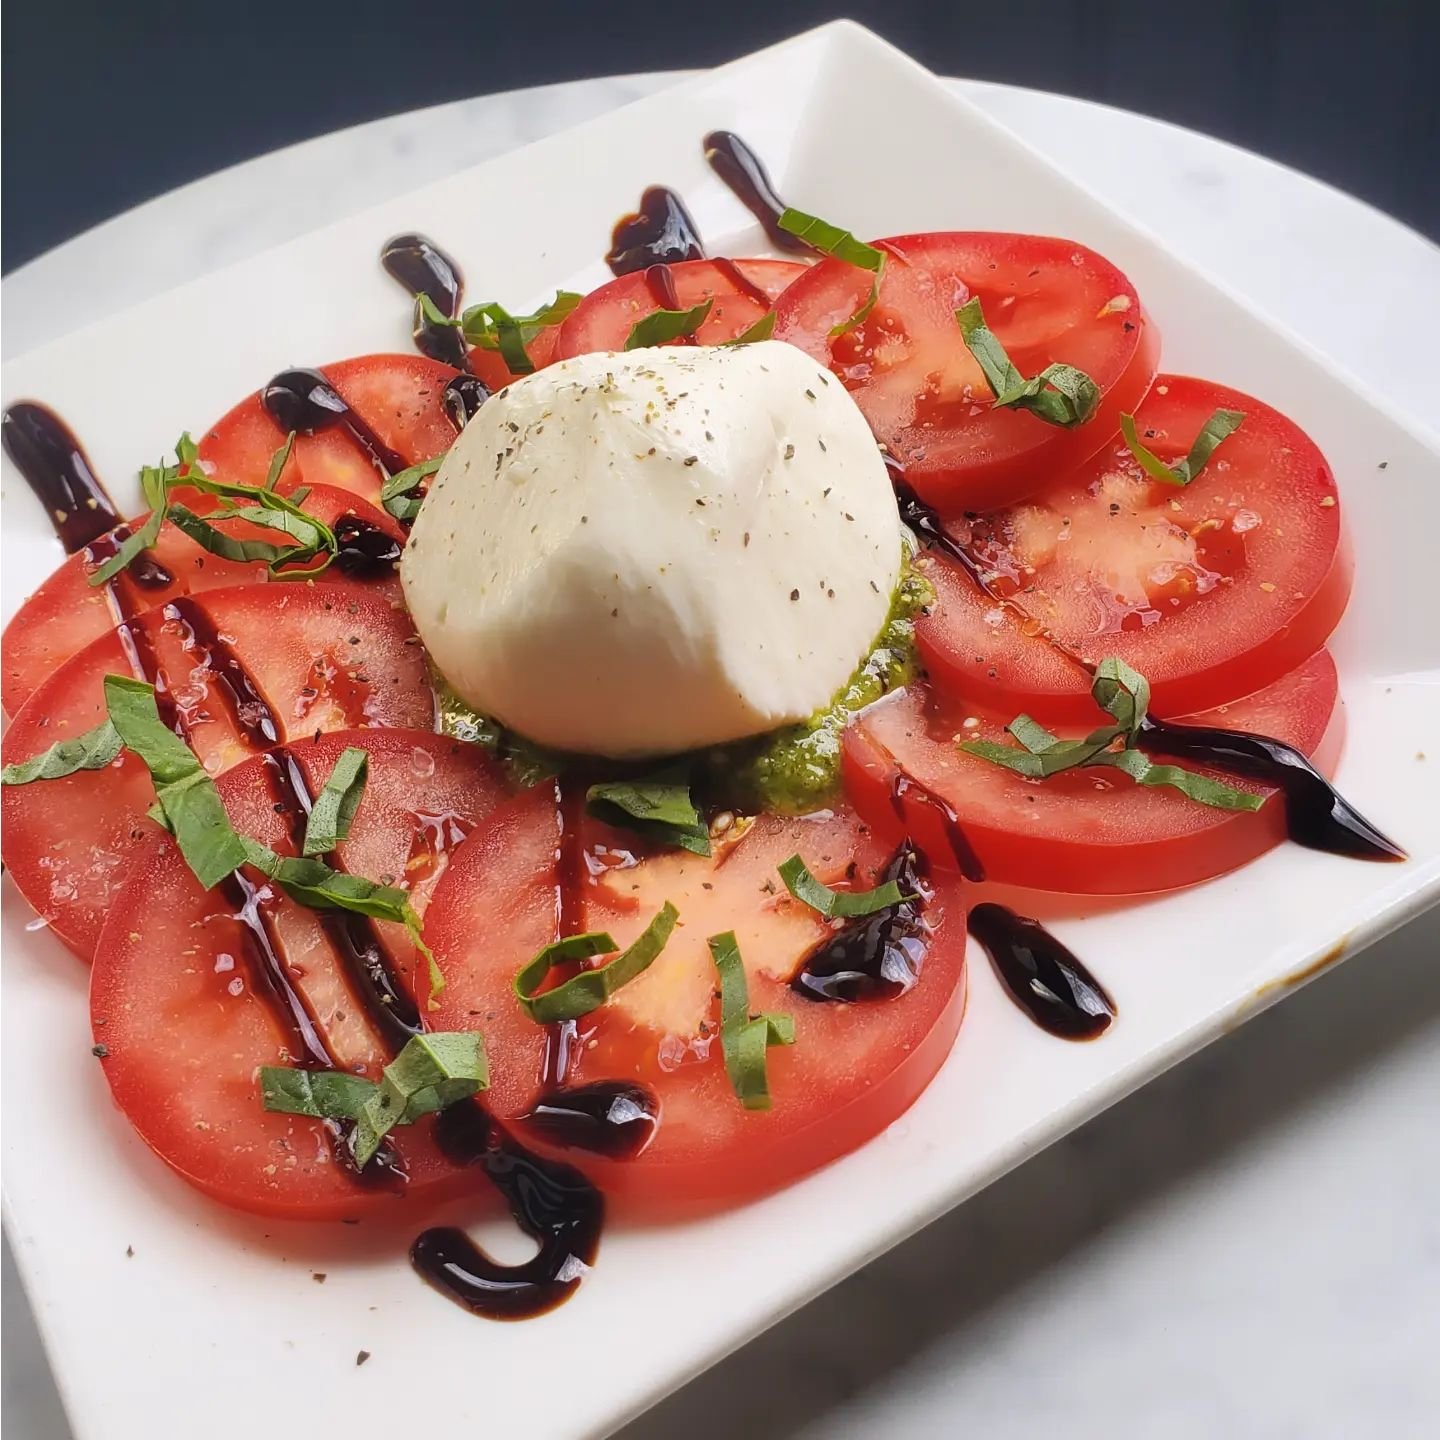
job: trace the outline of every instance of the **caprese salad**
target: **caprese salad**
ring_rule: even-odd
[[[784,256],[709,256],[678,194],[654,186],[614,231],[610,282],[518,314],[495,302],[464,305],[459,267],[425,236],[396,236],[381,260],[413,300],[416,356],[378,354],[280,374],[140,476],[147,511],[123,520],[62,420],[34,401],[5,411],[3,442],[70,553],[4,630],[3,858],[12,883],[55,937],[89,965],[93,1053],[120,1109],[160,1160],[217,1201],[256,1213],[323,1220],[417,1213],[453,1194],[496,1189],[539,1248],[523,1266],[501,1265],[455,1228],[425,1229],[410,1249],[420,1273],[475,1313],[504,1318],[541,1312],[573,1291],[593,1261],[606,1205],[660,1217],[732,1207],[862,1146],[917,1099],[952,1049],[965,1009],[967,935],[975,935],[1013,999],[1050,1032],[1072,1039],[1102,1035],[1117,1011],[1101,980],[1040,926],[975,892],[982,879],[1075,894],[1143,894],[1204,882],[1289,838],[1364,859],[1404,858],[1329,786],[1343,728],[1335,669],[1325,649],[1352,583],[1335,477],[1311,439],[1263,401],[1211,380],[1164,374],[1156,321],[1118,266],[1074,240],[962,230],[864,240],[780,202],[756,155],[720,131],[705,151]]]

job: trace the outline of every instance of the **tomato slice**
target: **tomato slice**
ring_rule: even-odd
[[[1237,868],[1286,838],[1283,801],[1271,787],[1209,771],[1233,786],[1271,797],[1258,812],[1224,811],[1198,804],[1170,790],[1140,787],[1118,772],[1086,768],[1034,782],[958,748],[958,740],[1008,740],[1003,727],[1012,716],[986,716],[947,703],[921,685],[865,711],[845,733],[843,763],[846,794],[881,834],[898,834],[900,826],[891,796],[902,773],[948,804],[990,880],[1067,893],[1138,894],[1179,888]],[[1250,697],[1180,721],[1270,735],[1297,747],[1325,774],[1333,773],[1343,738],[1343,708],[1338,702],[1336,668],[1323,650],[1285,677]],[[924,804],[905,806],[906,823],[937,865],[945,862],[949,850],[937,828],[939,809]],[[1089,725],[1067,731],[1081,736]]]
[[[606,929],[621,946],[635,938],[667,899],[679,908],[679,925],[653,966],[577,1023],[563,1080],[568,1092],[613,1082],[643,1086],[658,1108],[658,1123],[639,1156],[623,1159],[561,1144],[537,1115],[550,1036],[523,1013],[510,990],[516,971],[556,934],[560,815],[553,788],[541,785],[497,812],[457,851],[427,919],[426,935],[447,973],[437,1026],[480,1025],[491,1055],[490,1105],[528,1144],[564,1156],[627,1210],[674,1215],[733,1204],[783,1185],[865,1143],[914,1103],[950,1050],[964,1010],[964,908],[955,878],[939,876],[923,917],[930,927],[917,983],[896,997],[847,1003],[804,999],[790,983],[810,953],[833,938],[830,925],[786,893],[775,866],[797,852],[827,884],[865,889],[877,882],[890,856],[848,809],[801,818],[762,815],[709,859],[678,851],[647,852],[627,833],[586,824],[578,907],[566,906],[573,928]],[[748,974],[750,1010],[794,1017],[796,1044],[768,1050],[767,1071],[774,1108],[755,1112],[740,1105],[727,1079],[717,1029],[716,973],[705,939],[734,929]]]
[[[524,376],[511,370],[498,351],[474,347],[469,350],[469,369],[494,393]],[[526,351],[536,371],[546,367],[555,359],[561,325],[556,324],[545,327],[526,346]]]
[[[150,680],[209,772],[215,775],[274,742],[325,731],[382,725],[428,728],[433,722],[433,699],[423,658],[406,615],[380,596],[353,585],[245,585],[187,597],[150,611],[92,643],[55,671],[19,711],[0,745],[4,764],[26,759],[64,738],[77,736],[104,720],[103,680],[106,674],[139,674]],[[3,859],[22,895],[64,943],[88,959],[114,896],[126,881],[128,856],[154,826],[144,816],[154,797],[148,774],[134,755],[124,754],[106,769],[0,790]]]
[[[297,1064],[317,1048],[340,1068],[375,1079],[419,1018],[410,984],[415,948],[400,926],[302,909],[252,873],[242,889],[229,882],[203,891],[168,837],[158,836],[138,851],[114,900],[92,972],[91,1010],[94,1039],[107,1048],[103,1068],[115,1099],[146,1143],[184,1179],[223,1203],[250,1211],[296,1218],[347,1218],[385,1206],[400,1194],[413,1203],[465,1183],[436,1147],[429,1122],[392,1131],[392,1145],[409,1179],[397,1186],[395,1172],[358,1176],[337,1150],[338,1136],[321,1120],[263,1111],[255,1081],[258,1066]],[[349,837],[329,861],[357,875],[401,877],[422,914],[456,844],[505,794],[504,783],[484,752],[430,732],[361,729],[299,740],[286,748],[313,797],[345,748],[356,745],[370,753],[367,785]],[[293,854],[304,819],[271,756],[255,757],[219,777],[219,789],[234,827],[283,854]],[[266,947],[283,967],[315,1040],[303,1039],[266,967]],[[379,1003],[371,969],[378,956],[388,970],[390,1004]]]
[[[321,367],[334,388],[382,444],[410,465],[444,454],[457,434],[443,403],[444,388],[458,371],[418,355],[378,354],[343,360]],[[217,479],[252,485],[263,483],[273,456],[286,437],[263,408],[257,391],[232,408],[201,437],[198,454],[206,470]],[[326,484],[351,491],[377,504],[382,477],[366,452],[340,424],[315,433],[298,434],[280,486],[287,491],[298,485]]]
[[[807,267],[798,263],[771,259],[685,261],[651,269],[666,272],[675,292],[671,300],[650,277],[651,271],[636,272],[616,278],[589,294],[563,322],[556,349],[557,360],[591,352],[623,350],[634,323],[659,309],[688,309],[712,298],[712,309],[690,343],[717,344],[736,338],[770,310],[779,296]]]
[[[259,583],[270,579],[264,563],[231,561],[210,553],[167,521],[147,559],[137,562],[100,587],[90,586],[88,578],[148,516],[140,515],[67,558],[13,616],[3,633],[3,706],[12,715],[59,665],[126,619],[188,594],[249,581]],[[343,552],[322,578],[362,584],[396,600],[400,595],[393,560],[385,560],[384,538],[403,547],[405,533],[389,515],[348,491],[317,485],[303,501],[304,510],[337,530]],[[235,538],[277,542],[276,532],[242,522],[226,522],[225,532]]]
[[[980,510],[1007,503],[1039,488],[1048,477],[1086,461],[1117,431],[1119,413],[1133,411],[1155,378],[1160,339],[1128,277],[1101,256],[1069,240],[991,232],[933,232],[875,241],[887,257],[877,303],[863,323],[836,337],[830,332],[858,312],[871,292],[872,274],[835,259],[824,260],[800,277],[778,301],[775,337],[804,349],[837,373],[919,495],[944,510]],[[1033,376],[1057,360],[1081,368],[1099,385],[1104,397],[1095,415],[1083,425],[1065,430],[1020,410],[991,408],[991,389],[963,341],[953,312],[974,295],[981,299],[987,323],[1023,375]]]
[[[1041,719],[1086,719],[1092,715],[1088,676],[1064,657],[1121,656],[1149,679],[1155,712],[1168,715],[1204,708],[1254,692],[1293,669],[1323,645],[1348,604],[1352,575],[1333,473],[1315,444],[1291,421],[1254,398],[1210,382],[1165,375],[1157,383],[1135,416],[1144,443],[1168,464],[1182,456],[1215,408],[1242,409],[1247,418],[1184,489],[1150,479],[1121,440],[1029,502],[995,515],[949,521],[949,528],[1006,603],[998,604],[945,562],[931,562],[940,600],[934,614],[917,624],[917,638],[937,688],[978,703],[1027,710]],[[1055,645],[1036,644],[1036,634],[1051,636]]]

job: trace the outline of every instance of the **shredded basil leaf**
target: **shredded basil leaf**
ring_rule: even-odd
[[[264,563],[273,574],[285,561],[313,559],[318,552],[313,546],[282,546],[266,541],[238,538],[227,534],[182,504],[171,501],[165,518],[209,552],[228,560],[240,563]]]
[[[710,937],[707,942],[720,979],[722,1053],[728,1076],[736,1096],[747,1109],[770,1109],[771,1103],[767,1073],[767,1051],[772,1044],[792,1045],[795,1039],[793,1016],[783,1014],[750,1015],[746,974],[734,931]]]
[[[723,346],[733,346],[763,341],[772,338],[777,320],[776,311],[770,310],[760,317],[739,335],[727,341],[721,342]]]
[[[535,993],[553,968],[564,962],[588,959],[617,950],[613,938],[605,932],[591,932],[562,939],[542,948],[517,974],[512,985],[516,999],[532,1020],[541,1024],[578,1018],[598,1008],[620,987],[637,977],[658,957],[670,937],[679,915],[675,907],[667,901],[638,938],[612,960],[597,968],[585,970],[552,989],[539,994]]]
[[[1221,443],[1241,425],[1246,412],[1217,408],[1202,426],[1185,457],[1171,466],[1164,463],[1142,443],[1138,435],[1134,415],[1122,413],[1119,418],[1119,428],[1127,446],[1144,471],[1157,481],[1183,487],[1193,481]]]
[[[974,297],[954,312],[963,339],[982,369],[994,395],[993,408],[1017,408],[1029,411],[1040,419],[1063,428],[1071,428],[1090,420],[1101,402],[1101,390],[1085,372],[1063,363],[1053,363],[1028,381],[1012,363],[999,340],[985,324],[980,298]]]
[[[292,452],[296,437],[296,431],[290,431],[282,445],[274,452],[267,473],[263,488],[274,492]]]
[[[214,784],[188,746],[160,718],[152,686],[127,677],[107,674],[103,683],[107,714],[126,749],[136,754],[149,771],[159,806],[189,868],[205,888],[212,888],[246,859],[244,844],[232,827]]]
[[[1140,785],[1170,787],[1194,801],[1214,808],[1254,812],[1264,803],[1264,797],[1235,788],[1179,766],[1153,763],[1137,746],[1148,709],[1150,694],[1147,680],[1119,657],[1108,657],[1096,669],[1091,692],[1097,704],[1113,717],[1114,724],[1097,728],[1081,740],[1060,740],[1024,713],[1006,727],[1019,744],[1018,748],[986,740],[965,741],[959,749],[1031,779],[1042,780],[1072,768],[1105,766],[1122,770]]]
[[[828,336],[835,338],[858,326],[869,316],[877,302],[886,259],[885,251],[856,239],[852,233],[812,215],[787,207],[778,221],[781,228],[801,239],[819,252],[873,273],[874,278],[867,298],[848,319],[832,327]]]
[[[668,768],[648,776],[599,783],[589,788],[586,797],[587,810],[596,818],[704,856],[711,854],[708,829],[693,804],[687,770],[684,766]]]
[[[348,837],[366,785],[368,770],[368,753],[359,747],[348,747],[340,756],[320,792],[316,797],[307,820],[302,847],[302,856],[313,857],[328,853]]]
[[[414,493],[423,481],[437,472],[445,456],[439,456],[416,464],[386,478],[382,485],[380,497],[383,508],[395,518],[403,522],[412,521],[418,513],[422,497]]]
[[[374,1155],[389,1130],[469,1098],[489,1087],[488,1065],[482,1037],[478,1032],[434,1032],[413,1036],[383,1072],[381,1082],[360,1111],[351,1140],[356,1162],[362,1169]]]
[[[482,1036],[476,1032],[433,1032],[412,1037],[383,1072],[380,1083],[342,1071],[320,1071],[268,1066],[259,1068],[259,1082],[262,1105],[268,1111],[356,1122],[349,1142],[358,1165],[362,1168],[373,1158],[386,1134],[397,1125],[404,1125],[469,1098],[489,1087],[488,1064]]]
[[[694,334],[710,314],[714,301],[712,297],[691,308],[682,310],[657,309],[634,323],[623,347],[626,351],[660,344]]]
[[[87,576],[89,586],[96,587],[107,582],[156,544],[164,521],[169,488],[179,481],[183,468],[194,461],[196,447],[186,432],[175,445],[177,464],[171,465],[162,460],[158,466],[144,466],[140,472],[140,485],[149,513],[144,524],[129,534],[113,555]]]
[[[892,880],[868,891],[840,892],[825,885],[811,873],[799,854],[791,856],[778,867],[778,873],[793,896],[828,919],[850,918],[870,915],[915,897],[902,894],[896,881]]]
[[[4,766],[0,773],[0,783],[7,785],[21,785],[66,777],[77,772],[103,769],[115,761],[122,748],[121,737],[108,719],[98,726],[74,738],[57,742],[42,753],[25,760]]]
[[[496,301],[467,308],[459,323],[466,340],[479,348],[498,351],[510,370],[517,374],[531,373],[536,369],[525,348],[543,330],[563,321],[584,298],[575,292],[557,291],[554,300],[529,315],[513,315]],[[431,305],[425,316],[431,319],[431,310],[444,323],[455,323],[444,317]]]
[[[263,1108],[268,1111],[302,1115],[318,1118],[355,1120],[378,1089],[376,1082],[347,1072],[328,1070],[308,1070],[276,1066],[262,1066],[258,1074]]]

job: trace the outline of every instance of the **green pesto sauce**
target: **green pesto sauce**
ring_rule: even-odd
[[[842,732],[854,713],[914,678],[918,668],[914,639],[914,617],[935,600],[932,586],[912,565],[908,550],[887,618],[868,656],[830,703],[807,720],[756,738],[695,754],[696,798],[705,806],[754,813],[764,810],[801,814],[827,805],[838,792]],[[517,784],[525,786],[568,769],[575,758],[542,748],[470,708],[436,671],[433,675],[441,732],[464,742],[478,744],[497,757]],[[635,769],[617,762],[617,770]]]
[[[750,813],[761,809],[801,814],[824,806],[838,794],[842,734],[848,721],[858,711],[914,678],[919,668],[914,640],[915,616],[935,600],[932,585],[912,564],[907,550],[888,616],[869,654],[830,704],[807,720],[749,741],[707,752],[701,764],[707,800]]]

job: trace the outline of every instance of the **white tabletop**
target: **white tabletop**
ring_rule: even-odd
[[[1435,1431],[1435,1343],[1440,1324],[1440,914],[1433,911],[1070,1136],[723,1363],[626,1430],[625,1438],[909,1436],[1100,1437],[1427,1437]],[[1228,145],[1120,111],[1008,87],[956,81],[969,95],[1100,193],[1433,429],[1440,430],[1440,398],[1430,351],[1440,328],[1440,248],[1344,194]],[[642,96],[679,76],[593,80],[461,102],[369,124],[245,163],[147,203],[19,269],[2,286],[6,356],[319,225]],[[20,1440],[65,1440],[69,1433],[6,1248],[3,1410]]]

